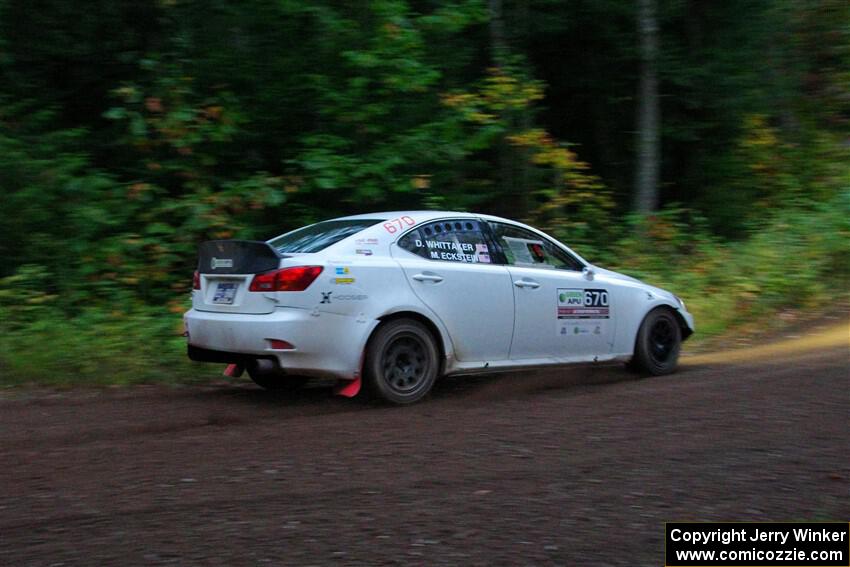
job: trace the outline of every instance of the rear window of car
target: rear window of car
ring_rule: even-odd
[[[285,234],[269,241],[271,246],[281,253],[312,253],[319,252],[340,241],[380,222],[382,219],[358,219],[354,220],[333,220],[320,222]]]

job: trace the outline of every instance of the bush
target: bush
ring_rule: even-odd
[[[751,237],[741,241],[723,241],[710,233],[704,220],[689,211],[670,209],[647,219],[632,218],[627,225],[627,235],[620,238],[612,247],[598,251],[600,263],[676,293],[682,297],[695,317],[700,336],[711,336],[748,321],[758,320],[782,308],[809,309],[850,298],[850,191],[844,191],[831,200],[821,203],[803,203],[778,211],[771,217],[751,227]]]
[[[118,384],[190,381],[198,376],[197,369],[186,359],[180,314],[186,305],[173,304],[166,308],[135,305],[131,302],[92,306],[69,318],[62,308],[60,297],[40,292],[37,282],[46,275],[43,268],[27,266],[14,276],[0,280],[0,384],[34,383],[55,385],[66,384]]]

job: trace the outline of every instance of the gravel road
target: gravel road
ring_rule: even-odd
[[[328,388],[314,387],[294,397],[270,395],[242,381],[204,386],[14,392],[0,401],[0,565],[327,565],[662,565],[665,520],[850,520],[850,351],[846,344],[811,352],[718,364],[685,363],[678,375],[638,380],[619,366],[579,367],[551,372],[442,380],[426,402],[407,408],[382,407],[329,396]]]

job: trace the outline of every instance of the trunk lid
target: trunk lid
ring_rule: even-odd
[[[198,310],[205,311],[258,314],[269,313],[273,311],[278,303],[276,293],[250,292],[249,287],[255,274],[277,269],[284,257],[266,242],[241,240],[216,240],[202,243],[199,248],[198,270],[200,277],[200,289],[193,292],[193,307]]]

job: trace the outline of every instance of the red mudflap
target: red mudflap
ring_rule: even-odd
[[[361,388],[361,378],[359,377],[353,380],[339,380],[334,390],[334,394],[349,398],[355,397],[359,392]]]
[[[241,376],[244,370],[243,366],[236,364],[228,364],[223,373],[223,375],[228,377],[237,378]]]

